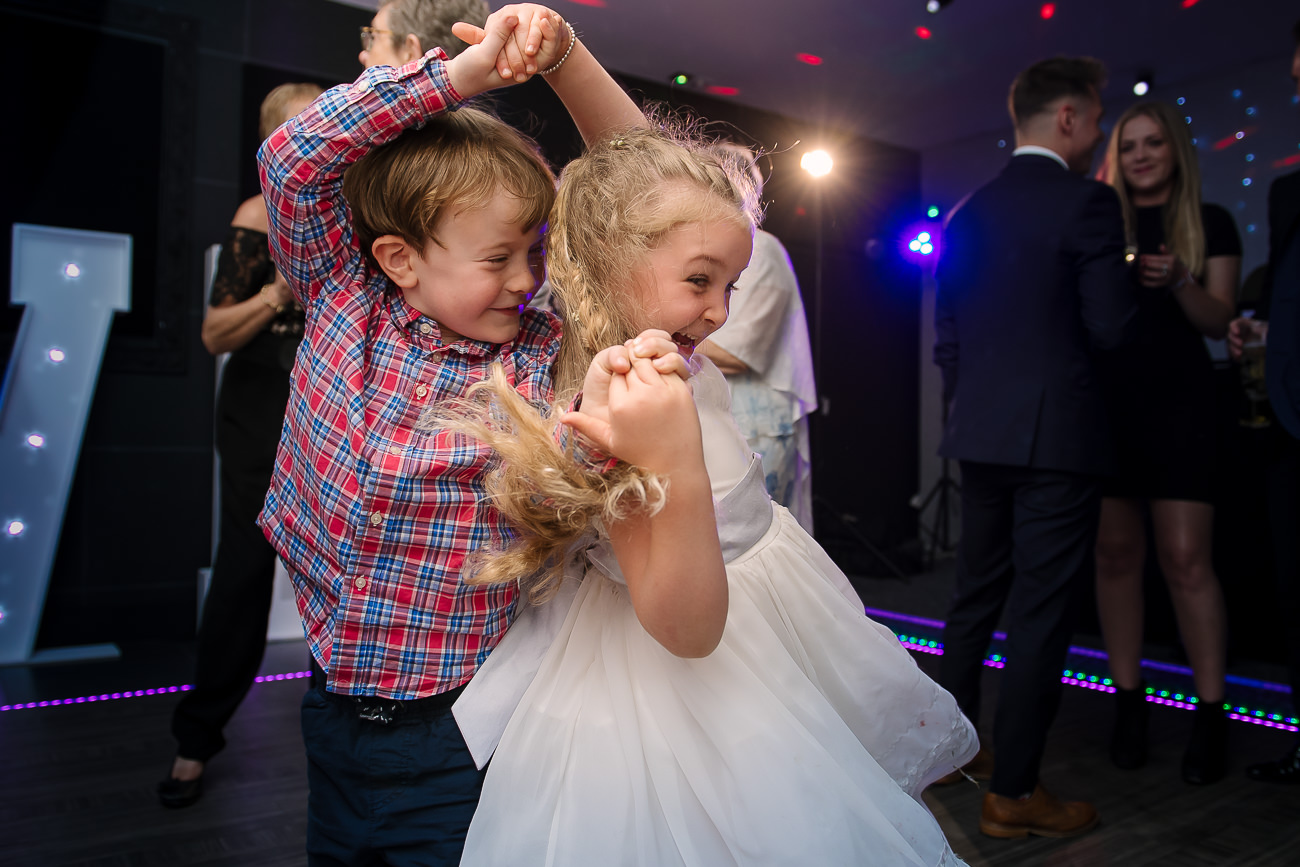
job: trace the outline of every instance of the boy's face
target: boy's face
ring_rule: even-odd
[[[669,232],[647,257],[643,283],[652,291],[648,303],[648,327],[660,328],[670,333],[684,356],[690,357],[697,345],[725,323],[728,313],[729,298],[735,282],[748,263],[752,252],[752,232],[738,221],[714,219],[683,224]]]
[[[429,240],[422,255],[411,261],[418,283],[405,291],[406,302],[438,323],[445,345],[462,337],[490,343],[504,343],[513,340],[519,331],[521,310],[544,276],[541,227],[521,228],[515,221],[519,211],[518,200],[498,190],[484,207],[449,212],[440,219],[435,231],[442,244]]]

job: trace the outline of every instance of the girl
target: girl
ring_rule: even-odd
[[[492,762],[464,854],[463,865],[556,865],[960,864],[919,796],[923,787],[967,761],[977,749],[974,731],[948,694],[923,675],[889,630],[867,619],[847,579],[787,512],[767,498],[761,467],[732,422],[725,380],[694,348],[725,321],[732,284],[749,260],[757,198],[742,166],[698,143],[681,143],[661,130],[637,129],[598,145],[564,170],[551,220],[549,274],[566,321],[554,382],[562,402],[585,380],[583,411],[560,419],[627,462],[604,474],[584,470],[555,447],[549,424],[499,382],[491,387],[491,426],[462,423],[492,444],[501,458],[491,489],[496,504],[522,531],[508,558],[486,557],[474,581],[501,581],[545,565],[527,589],[563,622],[547,628],[545,615],[520,619],[461,700],[471,706],[479,695],[511,715]],[[498,683],[517,679],[537,643],[545,645],[539,668],[517,706]],[[689,367],[693,398],[668,366],[649,362],[670,338]]]
[[[1211,783],[1222,777],[1226,768],[1227,721],[1223,709],[1226,656],[1226,618],[1222,591],[1212,563],[1213,496],[1217,425],[1212,364],[1202,337],[1222,338],[1234,314],[1242,248],[1232,217],[1220,206],[1202,203],[1196,154],[1182,116],[1167,104],[1151,102],[1131,106],[1116,123],[1108,148],[1107,179],[1121,199],[1129,243],[1137,250],[1136,277],[1141,287],[1133,342],[1101,359],[1110,397],[1119,471],[1104,486],[1096,554],[1099,616],[1117,690],[1116,719],[1110,753],[1115,765],[1133,769],[1145,763],[1147,704],[1140,668],[1143,627],[1143,567],[1147,545],[1142,505],[1150,508],[1157,555],[1169,590],[1200,700],[1192,738],[1182,760],[1182,776],[1188,783]]]

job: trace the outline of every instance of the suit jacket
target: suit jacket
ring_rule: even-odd
[[[1269,195],[1269,262],[1259,315],[1270,320],[1266,362],[1267,390],[1275,415],[1292,436],[1300,438],[1300,171],[1276,179],[1271,185]]]
[[[938,285],[934,361],[942,368],[948,417],[939,454],[953,459],[1093,474],[1110,471],[1113,458],[1100,385],[1094,363],[1094,353],[1121,345],[1136,311],[1136,294],[1125,259],[1125,240],[1119,199],[1110,187],[1070,172],[1050,157],[1026,154],[1014,157],[998,177],[971,195],[948,219],[936,274]]]

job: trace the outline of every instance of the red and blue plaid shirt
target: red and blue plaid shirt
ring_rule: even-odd
[[[433,402],[461,396],[498,361],[517,390],[529,401],[545,405],[553,396],[550,368],[559,346],[559,321],[551,314],[526,309],[517,338],[504,346],[463,339],[444,345],[436,323],[410,306],[382,273],[370,269],[361,253],[341,191],[343,170],[361,155],[461,101],[445,76],[444,54],[439,49],[400,69],[382,66],[368,70],[352,85],[333,88],[268,139],[259,155],[273,258],[307,312],[306,328],[292,376],[292,389],[271,485],[259,523],[291,571],[310,648],[327,672],[330,691],[411,700],[445,691],[468,681],[512,621],[518,594],[516,585],[470,586],[459,580],[466,553],[502,545],[509,532],[498,514],[481,506],[489,451],[482,445],[442,432],[415,429],[422,411]]]

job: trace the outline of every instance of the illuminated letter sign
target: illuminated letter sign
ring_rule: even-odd
[[[0,665],[117,654],[112,645],[32,653],[87,418],[114,312],[130,310],[131,237],[127,235],[13,224],[11,300],[25,309],[0,395]]]

